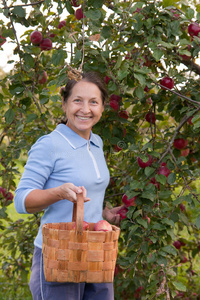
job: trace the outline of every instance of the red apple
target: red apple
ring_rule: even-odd
[[[191,125],[193,125],[192,121],[193,117],[194,116],[190,117],[188,120],[188,123]]]
[[[129,114],[128,111],[124,110],[122,112],[121,110],[118,114],[121,118],[128,119],[129,118]]]
[[[181,155],[179,156],[187,157],[189,155],[190,151],[190,149],[188,148],[184,149],[181,150]]]
[[[110,99],[111,100],[117,101],[118,103],[121,102],[121,96],[115,94],[111,94]]]
[[[6,42],[6,38],[1,35],[0,36],[0,46],[1,46]]]
[[[176,249],[180,249],[182,245],[181,245],[180,241],[176,240],[178,241],[174,241],[173,244]]]
[[[188,32],[191,37],[198,36],[198,35],[200,31],[200,27],[198,23],[193,23],[189,25],[188,28]]]
[[[6,199],[7,201],[10,200],[12,201],[14,197],[12,193],[11,192],[7,192],[6,195]]]
[[[123,202],[125,207],[134,206],[136,206],[135,202],[136,198],[136,196],[133,197],[129,199],[128,198],[126,194],[125,193],[122,197],[122,202]]]
[[[77,20],[81,20],[83,17],[83,12],[81,7],[79,8],[75,11],[75,16]]]
[[[120,110],[119,109],[119,103],[115,100],[110,100],[109,103],[110,107],[114,109],[116,111]]]
[[[161,166],[167,166],[167,163],[163,162],[162,161]]]
[[[43,84],[47,82],[47,75],[46,71],[44,71],[40,74],[39,74],[38,78],[38,82],[41,84]]]
[[[139,166],[142,168],[146,168],[147,166],[151,166],[153,162],[153,159],[151,155],[147,154],[148,158],[149,158],[147,162],[145,162],[139,157],[137,157],[137,161]]]
[[[182,263],[186,263],[188,260],[186,256],[185,256],[179,261]]]
[[[52,42],[49,38],[45,38],[41,41],[40,46],[41,50],[51,50],[52,48]]]
[[[185,205],[181,203],[179,207],[180,207],[181,211],[185,211]]]
[[[165,87],[170,89],[172,89],[174,87],[174,83],[173,79],[167,76],[165,77],[164,78],[160,80],[160,84],[163,86],[165,86],[163,87],[162,88],[162,89],[166,89],[164,88]]]
[[[34,31],[30,34],[30,39],[31,43],[35,45],[39,45],[43,39],[42,34],[42,33],[36,30]]]
[[[126,213],[127,215],[128,209],[128,208],[124,206],[122,206],[118,212],[118,213],[120,216],[121,220],[127,218]]]
[[[188,143],[188,141],[183,139],[184,138],[178,138],[176,139],[175,139],[173,144],[174,146],[174,148],[181,150],[185,148],[186,148],[186,147]]]
[[[88,223],[85,221],[83,221],[83,231],[85,231],[89,230],[89,223]],[[72,230],[75,230],[76,228],[76,222],[75,222],[72,227]]]
[[[80,5],[78,0],[70,0],[72,6],[77,7]]]
[[[0,187],[0,197],[2,195],[4,199],[6,196],[6,189],[2,187]]]
[[[114,145],[114,150],[115,152],[119,152],[124,148],[119,147],[118,145]]]
[[[159,171],[158,169],[158,174],[161,174],[167,177],[168,177],[171,172],[171,170],[170,170],[165,166],[160,166]]]
[[[104,78],[104,81],[107,85],[111,79],[110,77],[106,75]]]
[[[150,183],[152,183],[155,187],[156,185],[156,187],[159,191],[160,187],[160,184],[156,181],[155,177],[154,177],[150,179]]]
[[[112,226],[105,220],[101,220],[97,222],[94,227],[94,231],[112,231]]]
[[[155,124],[156,118],[155,113],[154,113],[150,111],[146,114],[145,118],[147,122]]]
[[[64,20],[60,22],[58,26],[58,29],[60,29],[65,26],[66,26],[66,21]]]

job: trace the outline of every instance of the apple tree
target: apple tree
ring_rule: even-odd
[[[111,176],[105,199],[106,208],[121,206],[119,213],[121,217],[120,228],[119,251],[115,274],[115,299],[199,299],[200,293],[198,273],[200,269],[199,251],[200,207],[199,193],[200,155],[200,122],[199,81],[200,69],[199,62],[200,40],[200,5],[193,1],[112,1],[82,0],[60,1],[43,0],[35,2],[26,0],[18,1],[13,0],[10,4],[6,0],[1,3],[0,39],[1,51],[5,51],[6,44],[15,45],[13,52],[19,58],[15,61],[10,59],[7,63],[13,66],[11,72],[1,77],[0,101],[1,113],[0,137],[1,209],[0,207],[1,243],[7,251],[1,254],[5,280],[12,278],[18,285],[12,292],[17,296],[17,289],[27,284],[31,260],[32,244],[40,215],[29,216],[24,219],[13,220],[8,213],[17,183],[21,175],[28,151],[33,143],[42,135],[50,132],[62,120],[61,95],[62,88],[70,77],[77,77],[80,71],[94,70],[99,72],[107,85],[109,96],[102,119],[93,130],[104,139],[104,150]],[[18,33],[18,23],[23,27],[23,33]]]

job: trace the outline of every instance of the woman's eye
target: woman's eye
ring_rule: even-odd
[[[80,99],[75,99],[74,102],[80,102]]]

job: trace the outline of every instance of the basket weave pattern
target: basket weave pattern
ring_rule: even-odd
[[[94,227],[95,223],[89,223],[89,230],[83,231],[83,201],[82,204],[82,209],[80,209],[74,205],[73,222],[63,223],[52,223],[44,224],[42,228],[43,240],[42,253],[43,251],[44,272],[46,281],[55,282],[88,282],[92,283],[113,282],[118,249],[118,241],[120,230],[117,226],[112,225],[112,231],[108,232],[98,231],[94,231]],[[74,224],[74,218],[76,221],[76,229],[72,228]]]

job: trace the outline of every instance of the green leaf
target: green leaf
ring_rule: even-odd
[[[134,73],[134,77],[138,80],[141,85],[144,86],[146,83],[146,79],[143,75],[138,73]]]
[[[87,11],[86,10],[85,15],[86,17],[92,20],[96,20],[100,19],[102,15],[100,10],[95,10],[91,9]]]
[[[185,13],[186,17],[189,19],[193,19],[194,15],[194,10],[192,8],[188,8]]]
[[[173,6],[176,1],[177,3],[177,0],[163,0],[163,5],[164,7]]]
[[[61,49],[60,50],[56,50],[53,54],[51,60],[52,64],[55,66],[57,66],[64,63],[64,60],[66,56],[66,51],[65,51]]]
[[[147,229],[148,228],[148,224],[147,221],[141,218],[137,218],[137,223],[138,223],[143,226],[143,227]]]
[[[135,89],[135,93],[138,98],[141,99],[144,97],[144,89],[140,87],[138,87]]]
[[[26,53],[23,55],[25,66],[26,64],[26,68],[28,65],[29,68],[33,68],[35,65],[35,60],[34,59],[30,54]]]
[[[21,6],[17,6],[13,8],[15,9],[11,10],[13,11],[11,12],[19,17],[25,17],[26,15],[25,11]]]
[[[158,61],[159,61],[163,55],[163,51],[162,51],[158,49],[157,50],[153,50],[153,56],[157,62]]]
[[[163,225],[158,223],[154,223],[152,227],[152,228],[160,231],[165,230],[166,230],[166,227]]]
[[[158,265],[162,266],[160,265],[162,265],[166,266],[168,262],[169,261],[165,258],[160,256],[160,257],[157,258],[157,261]]]
[[[26,122],[29,123],[38,118],[38,116],[37,115],[33,113],[34,114],[29,114],[26,119]]]
[[[162,246],[161,250],[169,254],[171,254],[175,256],[177,255],[176,249],[172,246],[171,245],[167,245],[163,247]]]
[[[181,282],[172,281],[172,283],[177,290],[182,291],[186,291],[186,286]]]
[[[4,116],[5,118],[6,123],[10,124],[14,119],[15,114],[13,109],[11,108],[7,110]]]
[[[162,222],[164,224],[171,225],[169,226],[175,227],[175,225],[173,221],[169,219],[166,218],[162,219],[161,223]]]
[[[195,223],[195,224],[199,230],[200,228],[200,215],[196,218]]]
[[[138,217],[140,215],[142,215],[142,210],[140,210],[142,209],[135,211],[132,218],[134,219]]]
[[[176,174],[175,173],[171,173],[171,175],[170,173],[167,179],[167,181],[170,185],[173,184],[176,180]]]
[[[152,175],[154,173],[155,169],[151,167],[146,167],[145,170],[145,175],[148,177]]]
[[[157,182],[161,183],[161,184],[165,185],[166,181],[166,176],[165,176],[161,174],[157,175],[159,174],[156,174],[155,178]]]
[[[111,28],[108,26],[104,26],[101,31],[101,35],[105,38],[107,39],[108,38],[111,36]]]
[[[151,192],[144,191],[141,196],[142,197],[146,199],[148,199],[152,201],[154,201],[156,196],[156,195]]]

